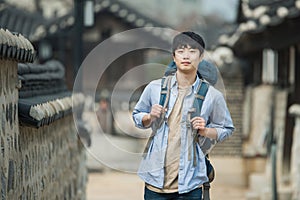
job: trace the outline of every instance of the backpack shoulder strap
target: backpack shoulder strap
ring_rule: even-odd
[[[195,110],[195,112],[193,112],[191,117],[200,116],[203,103],[204,100],[208,90],[209,86],[210,85],[206,82],[202,80],[201,81],[201,82],[198,87],[197,90],[197,95],[196,93],[195,98],[193,103],[193,107]]]
[[[203,103],[203,102],[207,93],[209,86],[210,85],[202,80],[201,79],[199,85],[197,88],[197,93],[195,94],[194,101],[192,107],[193,112],[191,112],[191,116],[190,114],[191,119],[197,116],[199,116],[201,115],[201,111]],[[194,154],[193,152],[194,158],[194,166],[196,166],[196,146],[198,135],[196,132],[197,132],[197,130],[193,130],[194,140],[194,146],[193,144],[194,150]],[[191,153],[188,154],[191,155]]]
[[[161,88],[159,104],[165,108],[167,108],[169,100],[170,94],[170,88],[172,77],[172,75],[168,76],[164,76],[161,81]],[[164,120],[165,116],[162,116],[154,122],[154,129],[157,129],[161,126]],[[154,134],[152,134],[152,135],[148,140],[146,146],[144,150],[144,156],[147,154],[148,150],[153,139]],[[156,130],[154,130],[155,133]]]
[[[161,88],[159,104],[164,108],[167,108],[168,106],[170,96],[170,92],[171,82],[173,76],[171,75],[169,76],[163,77],[161,83]],[[155,128],[160,128],[165,118],[165,114],[167,113],[163,113],[160,118],[155,121]]]
[[[164,76],[162,79],[161,84],[161,88],[159,104],[165,108],[168,106],[170,92],[170,88],[172,77],[173,76]]]

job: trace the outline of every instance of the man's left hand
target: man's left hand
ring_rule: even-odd
[[[200,117],[194,117],[191,121],[193,129],[198,130],[199,135],[207,137],[206,136],[207,129],[206,126],[206,122],[204,118]]]

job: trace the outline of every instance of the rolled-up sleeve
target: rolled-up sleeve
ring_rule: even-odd
[[[210,117],[210,122],[207,126],[211,128],[216,128],[218,136],[217,137],[217,141],[220,142],[226,139],[230,136],[231,136],[235,128],[234,127],[230,113],[227,107],[226,102],[224,98],[221,93],[219,93],[214,100],[214,104]]]
[[[142,119],[146,114],[150,113],[152,105],[151,102],[151,89],[150,85],[147,85],[142,94],[133,111],[132,116],[136,127],[137,126],[139,128],[145,129],[147,128],[143,126]]]

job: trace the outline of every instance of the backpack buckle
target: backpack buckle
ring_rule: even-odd
[[[189,122],[187,122],[186,125],[187,128],[191,128],[191,123]]]
[[[189,107],[188,113],[192,113],[196,112],[196,108],[192,107],[190,109]]]

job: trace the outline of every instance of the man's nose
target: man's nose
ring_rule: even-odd
[[[189,59],[190,58],[190,54],[189,51],[184,51],[183,54],[183,58],[185,59]]]

